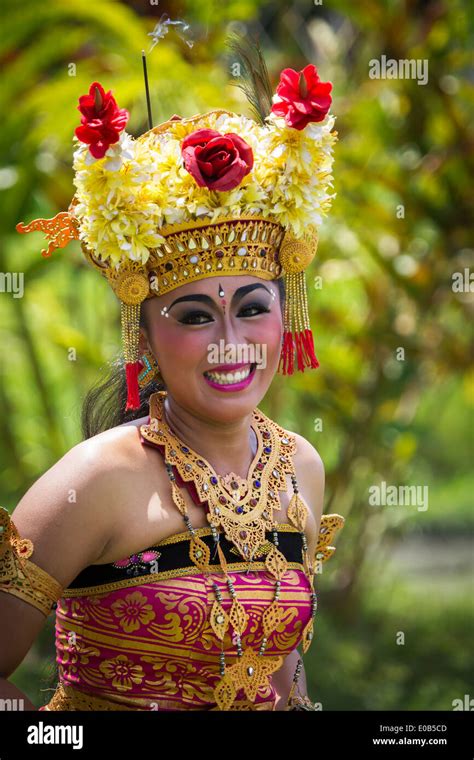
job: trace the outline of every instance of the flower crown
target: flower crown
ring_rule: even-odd
[[[283,71],[269,112],[261,115],[260,121],[220,109],[186,119],[176,116],[136,138],[125,131],[129,115],[97,81],[90,85],[89,93],[79,98],[81,125],[75,130],[74,181],[76,192],[67,212],[61,212],[51,220],[40,219],[16,225],[19,232],[42,230],[50,241],[44,257],[65,246],[72,239],[79,239],[86,259],[108,279],[122,305],[122,329],[128,384],[127,409],[139,407],[137,376],[142,367],[138,357],[138,326],[140,303],[147,298],[162,294],[189,281],[223,274],[250,274],[270,280],[284,275],[287,292],[282,358],[284,374],[292,373],[295,347],[299,369],[318,366],[308,319],[304,272],[317,251],[317,230],[332,203],[332,150],[338,134],[333,130],[335,118],[329,115],[331,83],[321,83],[316,67],[311,63],[299,72],[288,68]]]

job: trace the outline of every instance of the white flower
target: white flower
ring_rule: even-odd
[[[167,132],[135,139],[124,131],[117,143],[109,147],[104,159],[93,159],[86,145],[77,143],[74,153],[75,183],[77,204],[74,212],[78,219],[80,238],[99,256],[117,267],[124,259],[146,262],[151,249],[164,239],[157,231],[168,225],[205,219],[215,221],[224,216],[236,217],[252,214],[267,215],[298,235],[302,234],[309,223],[320,223],[333,197],[328,191],[332,184],[332,150],[336,137],[331,131],[335,118],[327,116],[323,123],[311,123],[301,132],[289,128],[282,117],[270,114],[263,126],[242,115],[210,112],[193,122],[177,121],[170,124]],[[184,137],[201,128],[214,129],[222,134],[235,133],[248,143],[253,152],[254,165],[240,185],[230,191],[211,191],[205,187],[200,187],[184,167],[181,147]]]

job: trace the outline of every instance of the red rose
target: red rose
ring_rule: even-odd
[[[237,187],[243,178],[249,173],[253,166],[253,153],[251,148],[244,140],[234,133],[227,133],[223,135],[213,129],[200,129],[189,135],[183,140],[181,148],[185,167],[194,178],[200,187],[206,186],[211,190],[227,191]]]
[[[280,75],[280,81],[276,91],[281,100],[273,104],[271,111],[279,116],[283,116],[288,126],[301,130],[305,128],[309,122],[319,122],[324,119],[330,107],[332,100],[330,93],[333,85],[329,82],[324,83],[320,81],[316,67],[312,64],[308,64],[301,72],[288,68],[283,70]]]
[[[119,139],[120,133],[125,127],[129,117],[127,109],[119,109],[111,91],[105,93],[103,88],[97,81],[90,85],[89,94],[80,97],[78,109],[82,113],[81,126],[76,128],[75,133],[79,140],[89,145],[91,154],[98,159],[103,157],[111,144],[116,143]]]

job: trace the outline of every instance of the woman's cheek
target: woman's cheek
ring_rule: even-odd
[[[186,329],[179,326],[169,327],[171,328],[160,330],[160,338],[156,342],[156,352],[158,356],[164,356],[163,365],[164,367],[168,366],[172,370],[177,367],[196,367],[206,362],[210,344],[213,342],[213,338],[209,331],[201,329]]]
[[[259,325],[255,324],[250,332],[248,330],[246,337],[248,341],[255,345],[265,346],[265,349],[268,354],[277,352],[279,353],[281,344],[282,334],[282,325],[281,320],[276,315],[273,319],[269,319]]]

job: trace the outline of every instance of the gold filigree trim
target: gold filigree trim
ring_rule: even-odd
[[[47,616],[54,604],[61,596],[63,590],[61,584],[46,571],[33,562],[29,560],[35,549],[32,540],[20,538],[18,531],[12,520],[8,511],[0,506],[0,591],[13,595],[34,606]]]
[[[143,264],[139,261],[127,261],[116,267],[100,259],[82,240],[81,247],[87,261],[106,278],[116,294],[122,274],[139,273],[146,285],[142,300],[167,293],[185,283],[197,281],[206,277],[251,274],[270,281],[278,278],[284,272],[278,260],[278,251],[285,232],[285,227],[265,216],[246,215],[239,217],[222,217],[215,221],[208,220],[197,220],[164,227],[156,230],[165,238],[165,242],[150,251],[149,259]]]
[[[161,580],[191,575],[196,575],[196,564],[191,566],[153,573],[145,575],[105,584],[75,589],[65,589],[62,594],[63,598],[92,595],[105,593],[119,589],[140,585],[147,585]],[[229,571],[236,572],[240,571],[245,572],[242,568],[247,566],[244,562],[238,563],[228,563],[227,568]],[[252,570],[267,570],[265,563],[261,562],[251,562]],[[305,571],[302,563],[294,562],[288,562],[288,568]],[[213,575],[221,572],[219,565],[211,565]]]
[[[294,435],[286,431],[257,408],[252,413],[252,425],[258,440],[257,452],[249,468],[247,493],[238,499],[234,492],[226,486],[226,481],[217,473],[206,459],[181,441],[171,429],[166,420],[165,407],[166,391],[152,393],[149,400],[150,422],[139,429],[143,438],[164,448],[164,457],[167,463],[176,467],[182,481],[193,483],[200,501],[209,503],[208,522],[217,529],[222,528],[227,539],[233,543],[247,560],[252,560],[265,540],[265,532],[273,529],[276,517],[274,513],[281,510],[280,491],[287,492],[287,474],[295,475],[293,456],[296,450],[296,440]],[[173,499],[182,513],[185,508],[182,498],[178,499],[177,488],[173,482],[172,493]]]
[[[142,710],[146,708],[142,707],[130,707],[108,699],[98,697],[92,694],[83,692],[72,686],[59,683],[56,688],[55,692],[50,700],[42,709],[46,711],[79,711],[83,710],[92,711],[119,711]]]
[[[190,531],[184,531],[163,540],[149,548],[153,548],[165,545],[189,540],[190,536]],[[278,532],[298,532],[298,530],[288,523],[278,523],[276,527]],[[212,529],[206,526],[201,528],[196,528],[195,532],[198,536],[209,535],[212,533]],[[221,536],[224,532],[219,530],[218,532]]]
[[[204,705],[194,705],[181,702],[179,708],[177,701],[163,699],[159,697],[155,699],[151,698],[146,700],[137,698],[135,707],[131,703],[125,704],[84,692],[70,685],[59,683],[50,701],[40,711],[136,711],[173,710],[215,710],[219,710],[219,706],[208,707]],[[255,704],[247,700],[236,700],[232,706],[232,711],[249,710],[266,711],[274,709],[274,700]]]
[[[336,513],[323,514],[321,518],[317,547],[316,546],[314,561],[324,563],[333,555],[336,549],[330,545],[338,531],[343,528],[345,521],[344,517]]]
[[[151,275],[150,290],[155,294],[163,294],[185,283],[201,279],[208,276],[240,274],[256,274],[265,279],[272,280],[280,275],[282,269],[278,261],[278,251],[285,232],[281,225],[262,216],[248,215],[237,218],[223,217],[214,222],[207,220],[184,223],[158,230],[165,238],[165,242],[151,251],[146,266]]]
[[[55,249],[66,247],[70,240],[79,239],[78,223],[75,217],[69,212],[60,212],[50,219],[40,218],[33,220],[26,224],[21,222],[16,225],[16,230],[20,233],[28,233],[32,231],[40,231],[44,233],[48,242],[48,248],[41,251],[43,257],[49,257]]]

